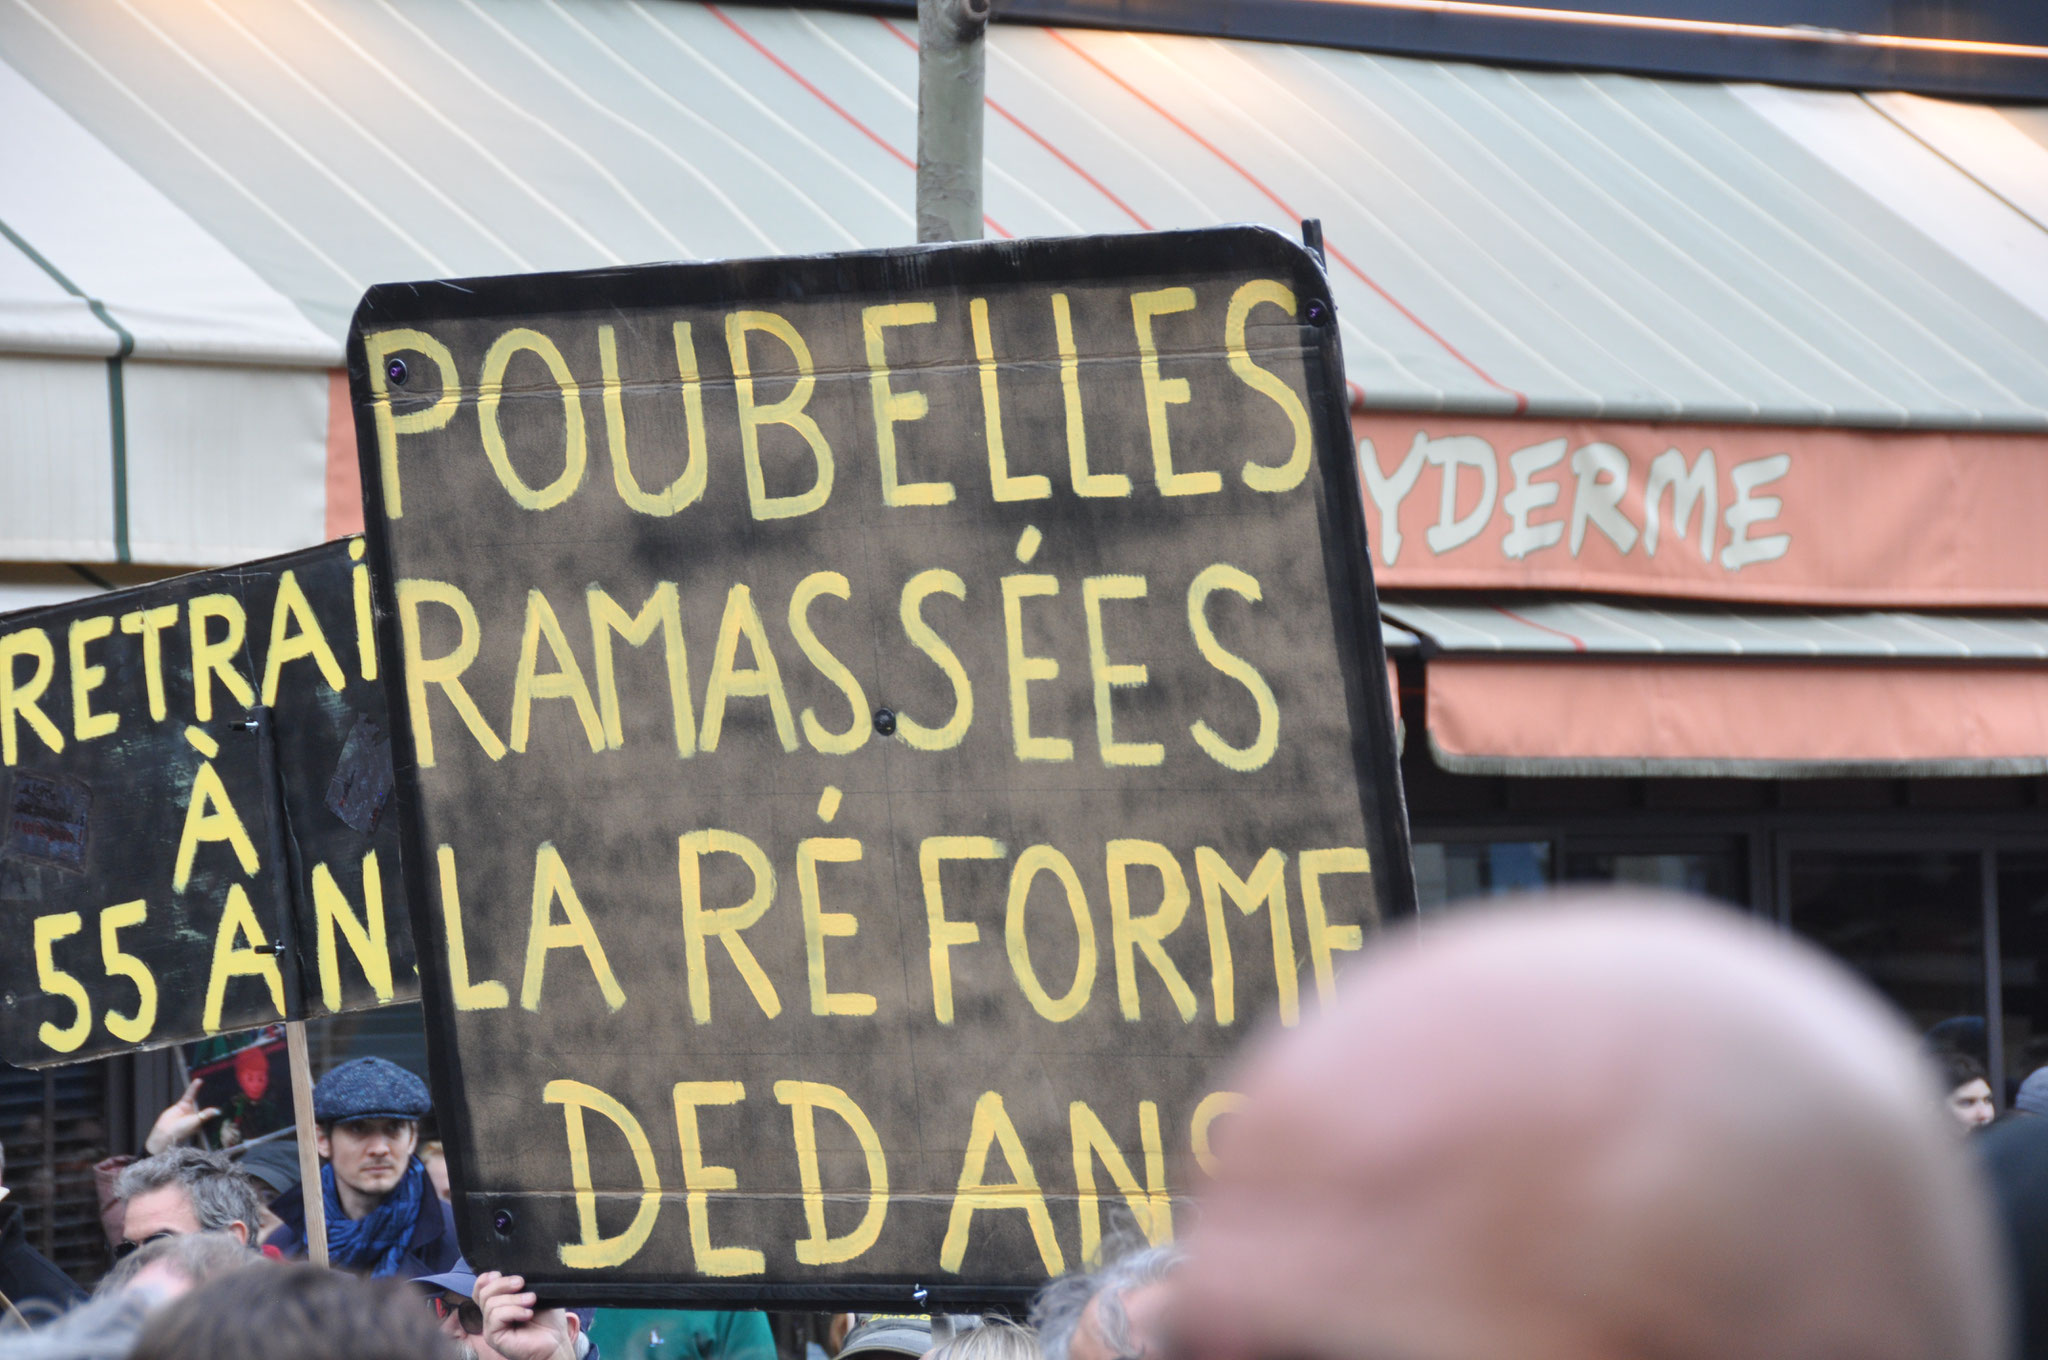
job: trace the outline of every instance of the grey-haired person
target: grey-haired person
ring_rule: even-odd
[[[122,1239],[115,1249],[121,1256],[159,1238],[211,1231],[228,1233],[246,1246],[258,1241],[262,1202],[254,1185],[225,1154],[186,1147],[174,1148],[129,1164],[121,1170],[113,1188],[123,1206]]]
[[[1152,1360],[1158,1353],[1162,1307],[1166,1299],[1165,1280],[1181,1261],[1180,1249],[1171,1244],[1153,1246],[1128,1230],[1107,1241],[1093,1268],[1073,1271],[1046,1284],[1034,1301],[1029,1315],[1045,1360]]]

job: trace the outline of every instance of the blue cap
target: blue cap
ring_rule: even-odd
[[[413,1283],[428,1287],[439,1288],[466,1298],[474,1298],[477,1275],[465,1260],[459,1258],[449,1270],[435,1274],[415,1277]]]
[[[2048,1115],[2048,1067],[2034,1069],[2021,1085],[2013,1104],[2017,1110],[2034,1115]]]
[[[341,1064],[326,1074],[313,1088],[314,1119],[321,1124],[366,1119],[419,1120],[431,1111],[431,1098],[424,1082],[411,1071],[379,1057],[365,1057]]]
[[[459,1258],[449,1270],[429,1275],[414,1277],[411,1282],[424,1287],[441,1289],[465,1298],[474,1299],[477,1275],[465,1259]],[[594,1319],[594,1311],[587,1308],[571,1309],[579,1318],[581,1333],[587,1337]],[[600,1360],[594,1346],[588,1351],[588,1360]]]

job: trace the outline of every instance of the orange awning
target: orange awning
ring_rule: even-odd
[[[2002,616],[1697,612],[1574,602],[1478,601],[1465,597],[1422,604],[1388,602],[1385,610],[1424,638],[1426,718],[1430,751],[1440,765],[1455,772],[1526,775],[1817,777],[1855,775],[2027,775],[2048,773],[2048,620]]]

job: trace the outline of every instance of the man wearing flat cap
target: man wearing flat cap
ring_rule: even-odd
[[[366,1057],[338,1065],[314,1086],[313,1100],[324,1197],[329,1256],[331,1264],[374,1276],[418,1277],[448,1271],[460,1257],[451,1210],[437,1195],[416,1152],[419,1120],[432,1108],[429,1093],[419,1076],[382,1058]],[[306,1255],[303,1199],[289,1193],[272,1206],[283,1223],[267,1241],[288,1256]]]

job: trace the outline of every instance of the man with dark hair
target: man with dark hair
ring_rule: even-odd
[[[303,1264],[258,1263],[214,1278],[150,1317],[129,1360],[425,1360],[446,1360],[449,1348],[415,1294],[394,1280],[365,1280]]]
[[[262,1205],[254,1187],[225,1154],[176,1147],[125,1166],[115,1182],[115,1194],[123,1202],[122,1243],[115,1250],[124,1255],[142,1244],[164,1237],[208,1231],[227,1232],[246,1245],[256,1242]]]
[[[450,1207],[438,1198],[416,1153],[419,1121],[432,1107],[425,1084],[414,1073],[381,1058],[366,1057],[337,1066],[315,1085],[313,1097],[331,1264],[375,1276],[409,1278],[448,1270],[460,1257]],[[307,1251],[303,1202],[300,1196],[286,1196],[271,1206],[283,1224],[267,1241],[288,1256],[303,1256]]]
[[[1965,1129],[1975,1130],[1991,1123],[1997,1114],[1986,1070],[1976,1058],[1960,1051],[1946,1050],[1935,1055],[1942,1072],[1946,1109]]]

